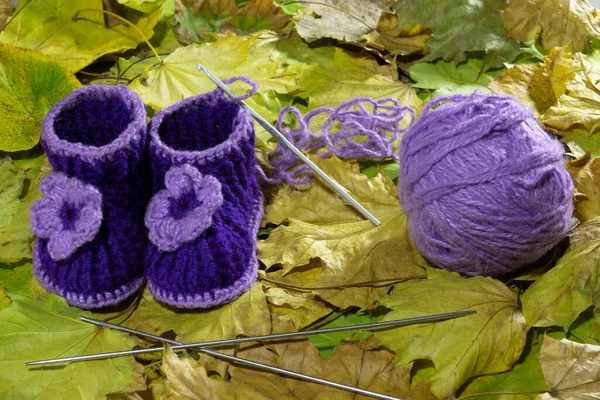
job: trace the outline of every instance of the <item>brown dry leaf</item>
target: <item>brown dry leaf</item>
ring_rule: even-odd
[[[251,336],[271,334],[271,319],[262,287],[259,283],[255,283],[250,290],[234,301],[227,304],[203,311],[175,311],[162,305],[152,298],[151,294],[147,290],[140,304],[132,315],[128,318],[124,324],[131,328],[159,335],[170,330],[174,331],[177,335],[177,340],[188,343],[234,338],[241,334]],[[219,372],[222,376],[225,374],[226,364],[212,359],[208,366],[211,370]]]
[[[504,23],[508,36],[519,41],[526,42],[534,40],[541,36],[541,44],[547,49],[572,44],[574,52],[579,52],[587,47],[587,42],[590,37],[600,37],[600,22],[597,17],[597,10],[586,0],[520,0],[510,2],[504,11],[503,16]]]
[[[539,357],[545,380],[550,390],[537,398],[544,400],[556,399],[565,400],[574,400],[597,399],[600,392],[600,346],[576,343],[567,339],[557,340],[547,336],[544,340]]]
[[[569,251],[581,246],[586,243],[600,239],[600,217],[596,217],[587,221],[576,228],[569,236],[569,246],[568,251]]]
[[[565,93],[567,86],[575,77],[577,72],[581,71],[581,67],[578,61],[573,59],[569,46],[562,48],[553,48],[545,58],[543,63],[533,64],[523,64],[517,65],[498,76],[489,86],[494,93],[512,95],[528,106],[537,114],[542,114],[558,101],[559,97]]]
[[[600,126],[600,90],[584,73],[579,73],[573,81],[568,85],[566,93],[559,98],[556,105],[549,108],[541,117],[541,121],[546,125],[562,134],[568,133],[574,128],[582,126],[591,134]]]
[[[292,321],[296,329],[303,328],[334,311],[334,307],[318,298],[313,292],[299,289],[305,287],[314,287],[322,271],[322,262],[318,259],[314,259],[307,265],[298,267],[287,273],[282,270],[271,272],[259,271],[261,282],[266,289],[265,293],[271,314],[276,316],[283,321]]]
[[[398,18],[396,14],[384,13],[381,17],[375,30],[363,36],[366,41],[366,45],[377,49],[381,51],[386,51],[393,55],[405,55],[417,53],[426,53],[427,47],[424,41],[430,37],[431,30],[425,26],[417,25],[409,29],[403,29],[398,26]]]
[[[567,168],[575,184],[575,207],[574,216],[582,222],[585,222],[595,217],[600,216],[600,158],[592,159],[589,152],[582,157],[567,164]]]
[[[6,22],[11,14],[13,13],[15,7],[14,4],[15,4],[13,0],[0,0],[0,32],[4,29]]]
[[[332,38],[349,42],[359,42],[362,35],[369,33],[376,27],[383,12],[389,11],[389,0],[376,0],[357,2],[338,0],[322,0],[318,2],[310,2],[308,7],[297,14],[301,17],[296,22],[296,29],[299,35],[309,43],[324,38]]]
[[[366,307],[383,297],[392,285],[403,280],[425,278],[425,272],[412,252],[406,218],[399,209],[380,217],[381,226],[375,227],[368,221],[321,225],[317,225],[291,219],[288,226],[280,226],[273,231],[268,239],[259,243],[259,258],[268,266],[281,263],[287,272],[298,266],[306,265],[312,258],[320,258],[323,263],[323,270],[315,284],[316,288],[313,292],[326,301],[340,308],[355,306]]]
[[[239,357],[293,371],[392,396],[405,398],[410,392],[410,372],[412,364],[394,367],[392,352],[378,348],[380,344],[373,335],[369,339],[355,343],[345,343],[339,346],[328,360],[321,358],[316,349],[308,340],[302,340],[276,343],[268,349],[262,346],[247,347],[236,353]],[[205,368],[189,358],[181,360],[169,350],[166,355],[163,363],[167,381],[168,392],[164,399],[173,400],[184,399],[188,400],[273,399],[291,400],[295,399],[336,400],[365,399],[365,397],[341,390],[296,379],[290,379],[270,373],[235,365],[230,369],[232,378],[230,382],[217,381],[208,377]],[[427,398],[421,392],[419,397],[410,396],[414,399]]]
[[[380,173],[377,178],[369,179],[361,175],[356,162],[342,162],[338,160],[315,160],[320,165],[327,166],[328,173],[337,170],[336,176],[341,184],[374,206],[368,210],[375,212],[382,224],[378,228],[365,220],[358,221],[356,216],[335,194],[324,187],[324,183],[316,181],[311,189],[302,195],[287,189],[276,195],[275,206],[267,208],[267,220],[280,222],[286,215],[278,211],[282,209],[288,211],[289,224],[280,226],[273,231],[268,239],[259,242],[259,259],[269,267],[281,263],[286,274],[297,267],[307,265],[313,258],[320,258],[324,267],[314,286],[321,288],[312,292],[337,307],[344,308],[352,306],[365,307],[380,299],[394,283],[401,280],[425,277],[425,272],[420,261],[414,256],[405,216],[395,198],[395,189],[389,178]],[[328,206],[320,210],[318,218],[308,207],[321,207],[320,202]],[[306,218],[308,222],[296,218]]]

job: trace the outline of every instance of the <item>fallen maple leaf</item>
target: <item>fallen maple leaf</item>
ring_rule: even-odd
[[[471,377],[508,371],[518,359],[524,347],[527,328],[525,319],[519,310],[516,298],[504,284],[494,279],[485,277],[461,278],[458,274],[440,270],[428,270],[428,279],[410,281],[396,285],[392,294],[382,298],[379,304],[392,310],[383,320],[393,320],[455,311],[476,310],[477,314],[436,322],[411,325],[398,328],[376,331],[375,335],[389,348],[395,351],[397,363],[403,364],[420,359],[432,360],[437,373],[430,379],[432,393],[438,398],[445,398],[454,394],[456,390]]]
[[[199,62],[221,79],[242,75],[247,76],[259,84],[260,94],[245,101],[267,120],[277,120],[279,105],[272,92],[287,92],[293,90],[294,81],[293,74],[284,75],[281,65],[283,60],[266,62],[253,56],[250,50],[258,43],[259,37],[255,35],[239,38],[233,35],[227,35],[211,43],[187,45],[176,50],[164,59],[160,65],[150,71],[147,77],[139,77],[129,85],[132,90],[138,93],[144,102],[155,109],[162,109],[188,97],[215,90],[215,85],[202,73],[195,68]],[[271,136],[263,130],[257,130],[257,144],[265,146]],[[265,107],[265,101],[256,100],[266,96],[269,107]],[[241,90],[248,90],[245,85]]]
[[[600,22],[596,16],[596,9],[586,0],[521,0],[510,2],[502,15],[508,36],[518,41],[527,42],[534,40],[541,36],[541,42],[544,48],[549,49],[571,44],[574,52],[580,52],[587,46],[587,42],[590,37],[600,37]]]
[[[510,95],[515,97],[521,102],[529,106],[536,115],[542,114],[555,104],[566,91],[567,86],[582,68],[579,62],[573,58],[569,47],[563,48],[553,48],[541,63],[531,64],[519,64],[507,70],[497,77],[488,87],[495,93]]]
[[[600,159],[592,158],[590,153],[586,153],[585,155],[573,161],[567,163],[567,168],[573,180],[575,187],[575,206],[574,215],[581,222],[585,222],[600,215],[600,186],[597,180],[600,179]]]
[[[372,335],[369,339],[355,343],[345,343],[338,347],[329,358],[323,359],[313,345],[307,339],[276,343],[268,347],[258,346],[243,347],[236,355],[243,358],[265,364],[396,397],[403,397],[411,391],[409,384],[411,364],[393,367],[393,355],[389,351],[379,348],[379,341]],[[179,360],[173,352],[167,351],[163,365],[167,378],[168,392],[164,399],[175,400],[184,399],[188,400],[263,399],[292,399],[339,400],[361,398],[352,393],[300,380],[287,378],[253,368],[235,365],[230,370],[232,378],[229,383],[208,378],[206,368],[190,359]]]
[[[584,127],[592,135],[600,125],[599,121],[600,117],[600,90],[596,87],[595,80],[591,81],[585,73],[578,73],[576,77],[567,87],[566,93],[557,99],[557,103],[548,109],[541,117],[541,122],[546,125],[562,134],[566,133],[576,127]]]
[[[13,12],[15,8],[15,3],[11,0],[0,0],[0,32],[4,29],[6,21]]]
[[[364,48],[374,48],[385,53],[389,53],[393,56],[420,53],[425,53],[427,49],[425,42],[430,36],[431,30],[425,26],[417,25],[409,29],[404,29],[399,26],[399,20],[396,13],[383,13],[378,21],[376,29],[362,36],[366,42]],[[393,58],[388,61],[394,61]]]
[[[352,192],[372,203],[380,203],[371,209],[379,218],[382,224],[378,228],[366,220],[357,221],[356,215],[332,192],[320,181],[315,182],[312,189],[302,195],[294,194],[290,189],[283,189],[280,196],[276,194],[275,206],[267,207],[266,220],[277,220],[284,216],[279,210],[295,210],[288,215],[306,219],[309,223],[295,218],[288,218],[289,223],[274,229],[266,240],[258,242],[259,259],[269,267],[280,263],[287,274],[295,268],[306,265],[314,258],[320,258],[323,268],[315,284],[313,293],[337,307],[344,308],[352,306],[367,307],[382,297],[392,285],[399,281],[425,277],[425,272],[414,255],[407,224],[407,217],[403,214],[396,197],[395,188],[387,176],[382,174],[371,180],[360,174],[357,162],[343,162],[337,159],[323,160],[314,159],[325,171],[339,177],[339,182]],[[330,206],[317,216],[309,208],[318,193],[319,201]]]
[[[162,305],[152,298],[149,292],[145,292],[144,297],[136,309],[124,324],[129,327],[159,335],[170,330],[176,332],[178,341],[189,343],[235,338],[239,335],[253,336],[271,334],[271,320],[264,293],[260,284],[256,283],[250,290],[234,301],[208,310],[184,311],[173,310]],[[210,368],[225,377],[227,364],[219,360],[211,359]],[[226,350],[231,354],[231,350]]]
[[[36,52],[22,49],[0,43],[0,64],[2,68],[2,74],[0,80],[0,113],[3,117],[3,123],[0,129],[0,151],[17,151],[30,149],[39,142],[42,120],[53,105],[80,85],[74,76],[54,60]]]
[[[314,287],[322,271],[322,262],[318,259],[313,259],[309,264],[295,268],[287,274],[281,269],[274,272],[259,271],[259,276],[262,284],[266,289],[265,294],[271,314],[283,321],[292,321],[296,329],[300,329],[309,325],[334,311],[334,307],[319,298],[312,290],[302,289]]]
[[[561,400],[580,400],[597,398],[600,391],[600,346],[576,343],[567,339],[557,340],[550,337],[546,337],[542,346],[539,358],[546,382],[550,389],[545,393],[539,396],[539,399],[546,400],[554,399]]]
[[[299,35],[309,43],[324,38],[332,38],[349,42],[360,42],[361,36],[374,30],[383,12],[389,11],[388,0],[373,0],[366,2],[351,2],[340,0],[323,0],[315,3],[308,3],[308,7],[300,11],[296,16],[296,29]]]
[[[484,93],[489,92],[488,86],[494,79],[498,72],[491,73],[490,71],[482,73],[483,66],[483,61],[478,59],[471,59],[464,63],[458,64],[441,60],[434,63],[418,63],[408,69],[411,79],[416,82],[411,85],[416,88],[432,89],[437,91],[433,96],[447,95],[455,93],[471,93],[477,90]]]
[[[117,358],[108,361],[91,361],[74,363],[59,367],[26,367],[23,363],[30,361],[130,349],[140,342],[129,335],[114,330],[102,329],[80,321],[79,316],[98,317],[93,314],[68,306],[65,300],[53,294],[46,294],[32,278],[31,266],[27,265],[26,269],[18,270],[26,279],[19,279],[23,286],[5,291],[11,299],[11,306],[0,310],[0,389],[3,399],[9,400],[58,398],[68,400],[75,399],[104,397],[107,393],[119,391],[124,389],[141,390],[145,388],[142,365],[135,362],[132,356]],[[33,291],[27,288],[30,283],[38,287]],[[43,293],[43,297],[36,297],[35,292]]]
[[[581,313],[591,306],[595,304],[595,298],[600,292],[598,285],[598,258],[600,245],[597,240],[586,243],[564,255],[551,270],[547,272],[530,286],[521,297],[523,312],[528,324],[532,326],[546,327],[556,325],[562,327],[566,332]]]
[[[530,334],[528,342],[520,358],[513,366],[511,370],[497,374],[481,376],[468,381],[466,385],[461,388],[459,400],[471,398],[482,400],[533,400],[538,394],[543,393],[549,389],[544,379],[541,365],[538,359],[540,352],[544,336],[540,336],[538,340],[534,340]]]
[[[0,160],[0,201],[2,205],[0,209],[0,249],[0,263],[13,263],[31,257],[33,238],[29,221],[29,209],[35,200],[42,196],[38,189],[41,179],[51,170],[44,155],[39,153],[30,158],[17,159],[17,164],[9,157]]]
[[[33,49],[58,61],[68,70],[72,72],[78,71],[90,64],[100,56],[111,53],[116,53],[136,47],[144,38],[133,28],[124,24],[120,24],[109,29],[105,26],[104,15],[100,12],[102,8],[102,0],[60,0],[58,1],[19,1],[14,17],[4,30],[0,34],[0,42],[27,49]],[[135,24],[143,33],[146,38],[153,36],[153,28],[156,24],[160,16],[160,10],[148,15],[139,15]],[[78,10],[91,9],[96,11],[82,13],[77,20],[73,20],[74,15]]]
[[[234,0],[175,0],[175,16],[176,24],[174,28],[179,39],[185,43],[206,41],[203,36],[207,32],[226,33],[235,33],[241,36],[262,30],[270,30],[277,31],[284,27],[291,19],[282,9],[271,0],[251,0],[240,9]]]

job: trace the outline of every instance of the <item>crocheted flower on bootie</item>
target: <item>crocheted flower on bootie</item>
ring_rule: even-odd
[[[99,230],[102,219],[102,195],[95,187],[84,183],[75,178],[71,178],[61,173],[53,173],[45,178],[40,185],[40,189],[44,197],[32,204],[30,217],[33,233],[37,236],[48,240],[48,252],[53,260],[63,260],[68,257],[84,244],[94,239]]]
[[[33,251],[33,272],[44,288],[65,298],[69,304],[88,309],[98,308],[119,303],[134,294],[143,284],[143,255],[146,233],[143,220],[149,194],[145,160],[146,144],[146,109],[139,96],[124,86],[100,86],[90,85],[76,90],[56,104],[47,115],[42,126],[41,141],[49,161],[55,172],[41,184],[44,197],[31,208],[31,222],[36,238]]]
[[[157,113],[149,126],[150,143],[149,148],[154,197],[147,210],[146,224],[150,231],[150,239],[145,257],[146,274],[150,291],[160,301],[179,308],[205,308],[232,301],[251,287],[257,278],[258,262],[256,255],[257,233],[263,210],[262,195],[255,175],[254,140],[253,124],[249,114],[236,101],[226,97],[219,90],[186,99]]]
[[[155,194],[149,204],[145,218],[145,223],[149,231],[149,238],[161,251],[174,251],[182,245],[195,239],[211,225],[213,213],[223,204],[223,197],[221,191],[221,185],[217,179],[211,176],[203,176],[194,166],[184,165],[180,167],[173,167],[165,174],[165,184],[166,188]]]

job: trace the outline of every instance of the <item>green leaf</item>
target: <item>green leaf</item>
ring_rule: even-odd
[[[451,395],[471,377],[487,374],[493,374],[509,370],[519,357],[524,347],[527,328],[524,317],[519,311],[516,299],[508,288],[497,280],[482,277],[462,278],[457,274],[439,270],[428,270],[428,280],[415,280],[396,285],[394,292],[380,301],[380,305],[392,309],[383,320],[393,320],[463,310],[476,310],[477,314],[431,323],[425,323],[374,332],[384,345],[396,352],[397,363],[403,364],[420,359],[432,360],[438,373],[431,379],[432,393],[438,398],[445,398]]]
[[[591,307],[579,315],[579,316],[570,327],[567,338],[571,340],[583,343],[599,345],[600,343],[600,313],[594,310],[594,307]]]
[[[562,136],[561,141],[567,145],[570,150],[570,154],[577,158],[582,157],[587,152],[591,152],[592,159],[600,157],[600,134],[592,135],[585,130],[581,129],[574,129],[574,130]]]
[[[426,41],[429,51],[422,61],[432,61],[440,58],[458,63],[465,61],[467,52],[478,51],[486,52],[483,62],[485,72],[488,68],[502,67],[504,62],[514,60],[520,52],[520,45],[512,39],[507,38],[500,15],[506,3],[501,0],[428,0],[416,3],[409,0],[401,0],[392,5],[398,15],[398,28],[408,29],[418,24],[427,26],[433,30],[433,34]]]
[[[142,366],[134,361],[133,357],[124,357],[107,360],[74,363],[59,367],[25,367],[24,362],[37,360],[130,349],[139,342],[132,337],[114,330],[100,329],[93,325],[80,322],[79,315],[93,317],[93,314],[69,307],[64,300],[54,295],[42,299],[30,298],[22,294],[8,292],[12,301],[11,306],[0,311],[0,385],[5,400],[38,399],[93,399],[102,398],[108,393],[128,388],[144,389],[145,385]]]
[[[528,341],[519,360],[515,363],[511,370],[506,372],[478,377],[470,381],[461,389],[459,399],[466,398],[475,398],[479,400],[533,400],[542,392],[547,391],[548,387],[545,381],[540,363],[538,359],[544,337],[545,336],[541,336],[535,340],[529,335]]]
[[[102,55],[124,51],[135,47],[144,40],[135,29],[122,23],[110,28],[106,27],[102,10],[102,0],[72,0],[34,1],[20,1],[13,20],[0,35],[0,42],[27,49],[33,49],[58,61],[69,71],[76,72],[87,66]],[[160,10],[148,16],[132,11],[124,16],[130,19],[149,39],[153,34],[153,28],[160,16]],[[77,20],[73,20],[75,13],[85,9],[95,10],[81,13]]]
[[[118,3],[141,12],[144,13],[151,13],[160,8],[166,0],[117,0]]]
[[[3,117],[3,122],[0,128],[0,150],[11,151],[27,150],[35,146],[39,141],[41,124],[44,117],[54,104],[80,85],[73,75],[69,73],[58,63],[49,58],[32,51],[25,50],[8,45],[0,44],[0,113]]]
[[[483,60],[472,58],[465,63],[457,64],[453,62],[439,61],[432,63],[418,63],[407,70],[410,76],[415,82],[412,86],[418,88],[440,90],[444,95],[452,93],[471,93],[477,90],[484,93],[489,93],[490,91],[487,87],[499,73],[499,71],[482,73],[483,67]]]
[[[42,178],[49,172],[50,168],[45,162],[45,156],[39,153],[33,157],[20,159],[15,162],[7,157],[0,160],[0,249],[0,263],[10,263],[31,257],[31,249],[33,238],[29,222],[29,209],[35,200],[41,197],[38,187]],[[17,167],[16,163],[23,164],[23,168]]]
[[[207,33],[234,33],[241,36],[262,30],[278,31],[290,21],[290,17],[277,5],[271,0],[253,0],[249,2],[240,10],[234,0],[178,0],[176,4],[176,12],[175,16],[177,24],[176,31],[179,38],[186,43],[196,42],[200,43],[208,40],[203,36]]]
[[[521,297],[523,312],[529,326],[546,327],[558,325],[566,332],[581,313],[593,305],[600,307],[599,299],[600,289],[598,279],[598,260],[600,243],[596,240],[587,243],[567,253],[558,261],[556,266],[546,273],[529,287]]]
[[[395,160],[379,162],[381,161],[359,161],[361,172],[371,179],[379,175],[380,172],[382,172],[393,181],[396,182],[398,178],[399,174],[399,163]]]
[[[357,337],[359,339],[365,339],[371,336],[371,332],[363,330],[356,330],[354,331],[349,331],[335,332],[309,336],[308,338],[319,351],[320,355],[325,358],[329,357],[333,352],[335,347],[344,340],[353,336]],[[325,325],[318,328],[320,329],[324,329],[371,323],[379,320],[382,318],[375,318],[367,314],[346,314]]]

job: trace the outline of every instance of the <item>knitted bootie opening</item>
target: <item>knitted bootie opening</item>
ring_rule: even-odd
[[[217,146],[228,139],[234,128],[234,119],[231,115],[237,115],[240,109],[239,105],[220,96],[208,96],[196,98],[184,108],[177,109],[166,115],[159,128],[159,136],[164,144],[175,150],[192,151],[202,151]]]
[[[256,236],[262,213],[262,194],[255,176],[256,161],[254,157],[254,131],[251,117],[237,102],[226,97],[218,90],[184,100],[157,113],[153,118],[148,131],[150,139],[149,151],[154,197],[151,201],[162,202],[157,213],[151,211],[146,217],[147,226],[151,230],[160,225],[162,216],[169,218],[174,232],[185,232],[185,239],[171,246],[168,232],[159,238],[151,233],[149,245],[145,255],[146,274],[150,290],[158,300],[176,307],[187,308],[205,308],[233,300],[250,287],[256,279],[258,263],[256,257]],[[220,188],[214,193],[222,195],[222,203],[211,212],[210,224],[194,238],[187,238],[188,228],[177,229],[207,196],[190,200],[180,195],[183,191],[166,181],[186,183],[191,189],[193,183],[204,187],[206,182],[171,179],[167,176],[181,167],[196,170],[203,178],[218,181]]]
[[[61,110],[54,122],[54,129],[58,137],[69,142],[98,147],[103,146],[115,140],[126,128],[132,122],[134,113],[132,105],[124,101],[123,97],[114,92],[98,91],[96,92],[87,92],[85,97],[81,96]]]
[[[49,181],[41,204],[31,209],[39,214],[32,216],[32,222],[38,233],[34,248],[33,267],[36,277],[45,288],[67,299],[70,304],[85,308],[96,308],[118,303],[137,291],[143,280],[143,250],[145,246],[145,233],[143,218],[149,193],[145,159],[146,145],[146,112],[142,100],[125,86],[103,86],[91,85],[77,89],[54,106],[47,115],[42,126],[41,142],[54,172],[54,182]],[[101,205],[90,195],[94,190],[101,194]]]

